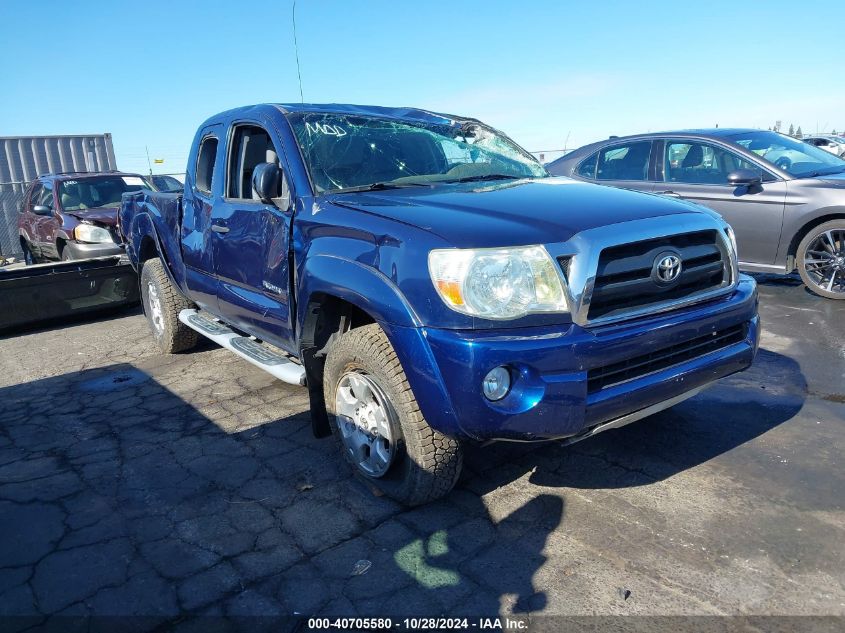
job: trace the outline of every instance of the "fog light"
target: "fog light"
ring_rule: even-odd
[[[492,401],[497,401],[503,398],[509,391],[511,382],[509,371],[502,365],[491,370],[485,377],[482,382],[482,389],[486,398]]]

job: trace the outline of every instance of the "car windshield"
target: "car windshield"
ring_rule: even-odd
[[[122,193],[137,191],[150,186],[139,176],[127,176],[112,176],[90,177],[61,181],[58,186],[58,193],[62,208],[66,211],[75,211],[87,209],[120,205]]]
[[[728,138],[735,143],[758,155],[763,159],[773,164],[797,178],[812,177],[845,171],[845,161],[831,153],[807,143],[779,133],[770,131],[760,131],[733,135]]]
[[[547,177],[548,173],[535,158],[504,135],[475,121],[456,121],[442,125],[357,115],[314,113],[296,113],[288,115],[316,192],[359,190],[373,188],[385,188],[478,180],[537,178]]]

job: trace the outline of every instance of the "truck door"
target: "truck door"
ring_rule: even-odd
[[[663,166],[664,182],[659,184],[655,192],[692,201],[710,208],[720,214],[734,229],[738,244],[740,262],[762,264],[774,264],[781,235],[787,184],[744,158],[720,146],[692,139],[666,139]],[[763,173],[763,184],[757,187],[735,186],[728,183],[728,174],[738,169],[752,169]]]
[[[21,232],[33,256],[40,257],[40,251],[38,242],[35,231],[35,222],[36,216],[33,211],[33,207],[36,205],[42,191],[42,183],[36,182],[27,193],[22,210],[22,216],[19,224]]]
[[[293,351],[291,318],[290,314],[288,254],[292,212],[258,200],[252,186],[253,169],[259,164],[269,162],[281,165],[279,150],[282,146],[268,131],[269,127],[251,122],[235,123],[229,135],[230,143],[227,152],[224,198],[215,203],[212,213],[212,235],[213,257],[218,284],[219,314],[231,324],[289,351]]]
[[[50,210],[37,214],[33,213],[33,228],[35,239],[38,244],[39,253],[41,257],[52,259],[59,259],[56,236],[60,223],[56,216],[56,208],[52,181],[45,181],[37,196],[33,191],[32,206],[45,207]]]
[[[226,158],[218,159],[218,155],[224,156],[222,138],[223,125],[211,125],[200,131],[200,139],[186,178],[180,232],[182,258],[185,268],[185,282],[194,301],[202,307],[214,313],[218,310],[216,274],[214,270],[211,225],[211,214],[215,196],[219,199],[222,188],[217,182],[222,176],[222,171],[217,168]]]

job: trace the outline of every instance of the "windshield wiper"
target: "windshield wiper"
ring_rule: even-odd
[[[400,183],[382,182],[377,182],[371,184],[332,190],[331,193],[345,193],[369,191],[374,191],[412,187],[431,187],[431,184],[411,182]]]
[[[505,180],[522,179],[526,177],[522,176],[519,176],[507,174],[488,174],[482,175],[468,176],[456,179],[451,179],[440,181],[441,182],[457,183],[468,182],[488,181],[495,180]]]

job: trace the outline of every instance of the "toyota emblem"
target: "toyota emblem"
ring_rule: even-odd
[[[653,270],[653,275],[656,281],[662,284],[674,283],[680,276],[682,269],[682,264],[680,256],[675,253],[669,252],[664,252],[656,257]]]

